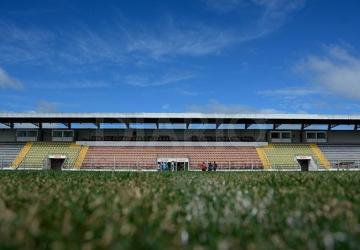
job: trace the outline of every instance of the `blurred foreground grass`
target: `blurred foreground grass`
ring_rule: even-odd
[[[218,173],[126,173],[82,172],[46,172],[0,171],[0,249],[163,249],[177,248],[216,249],[360,249],[360,172],[314,173]]]

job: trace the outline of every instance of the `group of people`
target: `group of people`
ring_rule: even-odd
[[[160,161],[162,162],[158,162],[158,171],[177,171],[178,163],[174,161]],[[203,171],[216,171],[218,167],[217,163],[215,161],[213,162],[207,161],[209,162],[203,162],[199,164],[199,168]]]
[[[213,162],[206,162],[208,163],[203,162],[199,164],[201,166],[199,166],[202,171],[216,171],[218,166],[216,162],[215,161]]]
[[[165,162],[158,162],[158,170],[161,171],[176,171],[177,165],[178,164],[174,161],[168,162],[163,161]]]

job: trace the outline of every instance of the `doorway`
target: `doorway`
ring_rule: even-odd
[[[188,171],[189,169],[189,162],[188,158],[159,158],[157,159],[158,169],[161,171],[170,171],[175,172]]]
[[[45,168],[50,170],[61,171],[65,166],[65,162],[66,164],[67,157],[63,155],[49,155],[47,161],[47,166]]]
[[[302,172],[303,171],[307,171],[305,172],[309,171],[309,164],[310,160],[306,159],[304,160],[302,159],[300,160],[301,159],[297,160],[300,166]]]
[[[306,156],[297,156],[296,155],[295,160],[299,165],[301,171],[314,171],[318,170],[318,166],[317,164],[312,157],[313,156],[308,156],[304,155]]]
[[[176,171],[188,171],[189,167],[188,169],[188,164],[190,163],[186,162],[176,162]]]

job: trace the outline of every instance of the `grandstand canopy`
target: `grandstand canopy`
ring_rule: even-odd
[[[355,125],[356,129],[360,124],[360,115],[328,115],[306,114],[223,114],[215,113],[211,114],[203,113],[0,113],[0,123],[10,126],[15,123],[31,123],[35,124],[50,123],[60,123],[65,124],[82,123],[107,124],[121,123],[125,124],[138,123],[142,123],[146,124],[150,123],[157,124],[163,123],[204,124],[215,124],[218,126],[222,124],[245,124],[249,126],[253,124],[273,124],[275,129],[278,125],[287,124],[301,124],[304,128],[314,124],[319,125],[327,125],[331,128],[340,125]]]

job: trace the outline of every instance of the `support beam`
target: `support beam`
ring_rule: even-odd
[[[156,128],[159,129],[159,123],[157,121],[156,126]]]
[[[330,130],[340,125],[334,124],[329,124],[328,126],[328,130]]]
[[[273,130],[277,130],[281,125],[282,124],[273,124]]]
[[[190,123],[186,123],[186,129],[189,129]]]
[[[12,129],[14,128],[14,123],[1,123],[4,125]]]
[[[41,123],[31,123],[36,126],[40,129],[44,128],[43,127],[43,124]]]
[[[73,128],[72,127],[71,123],[63,123],[64,127],[65,126],[69,129]]]
[[[249,129],[252,124],[245,124],[245,130]]]
[[[100,129],[100,123],[98,122],[93,124],[98,128],[96,129]]]
[[[130,127],[130,123],[125,123],[126,128],[129,129]]]
[[[218,129],[222,124],[223,123],[216,123],[216,129]]]
[[[303,130],[308,127],[312,125],[310,124],[301,124],[301,130]]]

